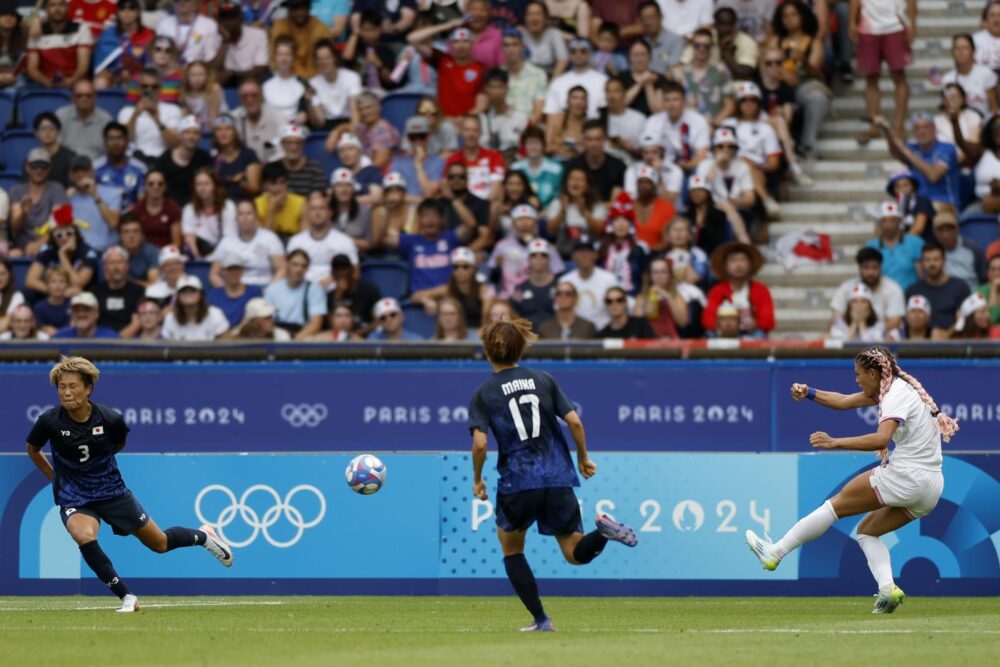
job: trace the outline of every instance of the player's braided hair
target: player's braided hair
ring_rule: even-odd
[[[932,397],[928,394],[919,381],[901,369],[892,353],[884,347],[871,347],[858,354],[856,360],[863,368],[879,371],[881,380],[878,398],[880,404],[895,377],[899,377],[910,385],[930,410],[933,417],[935,417],[944,442],[948,442],[953,435],[960,429],[956,420],[941,411]]]

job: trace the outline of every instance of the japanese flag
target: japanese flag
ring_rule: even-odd
[[[92,431],[92,435],[102,435],[104,434],[104,430],[103,426],[95,426]]]

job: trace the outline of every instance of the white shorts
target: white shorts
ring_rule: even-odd
[[[901,508],[914,519],[926,516],[936,505],[943,491],[944,482],[942,472],[910,467],[895,467],[891,464],[873,468],[869,480],[871,485],[881,503],[886,506]]]

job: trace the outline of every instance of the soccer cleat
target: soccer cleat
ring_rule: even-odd
[[[555,630],[552,620],[547,617],[541,621],[537,621],[531,625],[520,629],[520,632],[554,632]]]
[[[892,591],[888,594],[879,593],[875,595],[875,602],[872,614],[892,614],[898,606],[902,604],[905,598],[905,593],[897,586],[893,586]]]
[[[233,560],[233,555],[230,547],[217,535],[212,527],[206,524],[198,528],[207,535],[207,542],[202,546],[218,559],[223,566],[227,567],[231,567]]]
[[[126,594],[122,600],[122,606],[115,611],[118,613],[131,613],[139,611],[140,609],[137,596],[130,594]]]
[[[616,522],[605,514],[600,514],[596,520],[596,525],[598,530],[601,535],[611,541],[617,541],[629,547],[636,546],[638,539],[636,532],[630,527],[623,523]]]
[[[750,549],[758,558],[765,569],[771,571],[775,570],[780,562],[780,558],[775,555],[773,545],[769,540],[763,540],[751,530],[747,530],[745,534],[745,540]]]

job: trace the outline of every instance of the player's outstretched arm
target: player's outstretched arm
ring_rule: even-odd
[[[27,453],[33,462],[46,477],[51,481],[53,477],[53,469],[47,458],[45,456],[40,449],[29,443],[27,445]]]
[[[575,411],[570,411],[563,418],[569,429],[577,448],[577,452],[578,468],[582,476],[587,480],[597,472],[597,467],[595,463],[589,459],[586,443],[586,436],[584,427],[580,418]]]
[[[861,436],[842,438],[834,438],[823,432],[813,433],[810,437],[810,443],[814,448],[823,449],[840,449],[856,451],[879,451],[887,448],[898,426],[896,420],[888,419],[880,423],[877,432]]]
[[[487,434],[477,429],[473,433],[472,460],[473,464],[474,482],[473,495],[481,500],[488,500],[488,495],[485,483],[482,478],[482,471],[486,460],[488,439]]]
[[[806,399],[812,400],[821,405],[837,410],[848,410],[876,405],[876,401],[859,392],[852,394],[844,394],[816,389],[801,383],[794,383],[791,387],[791,395],[794,400],[799,401]]]

